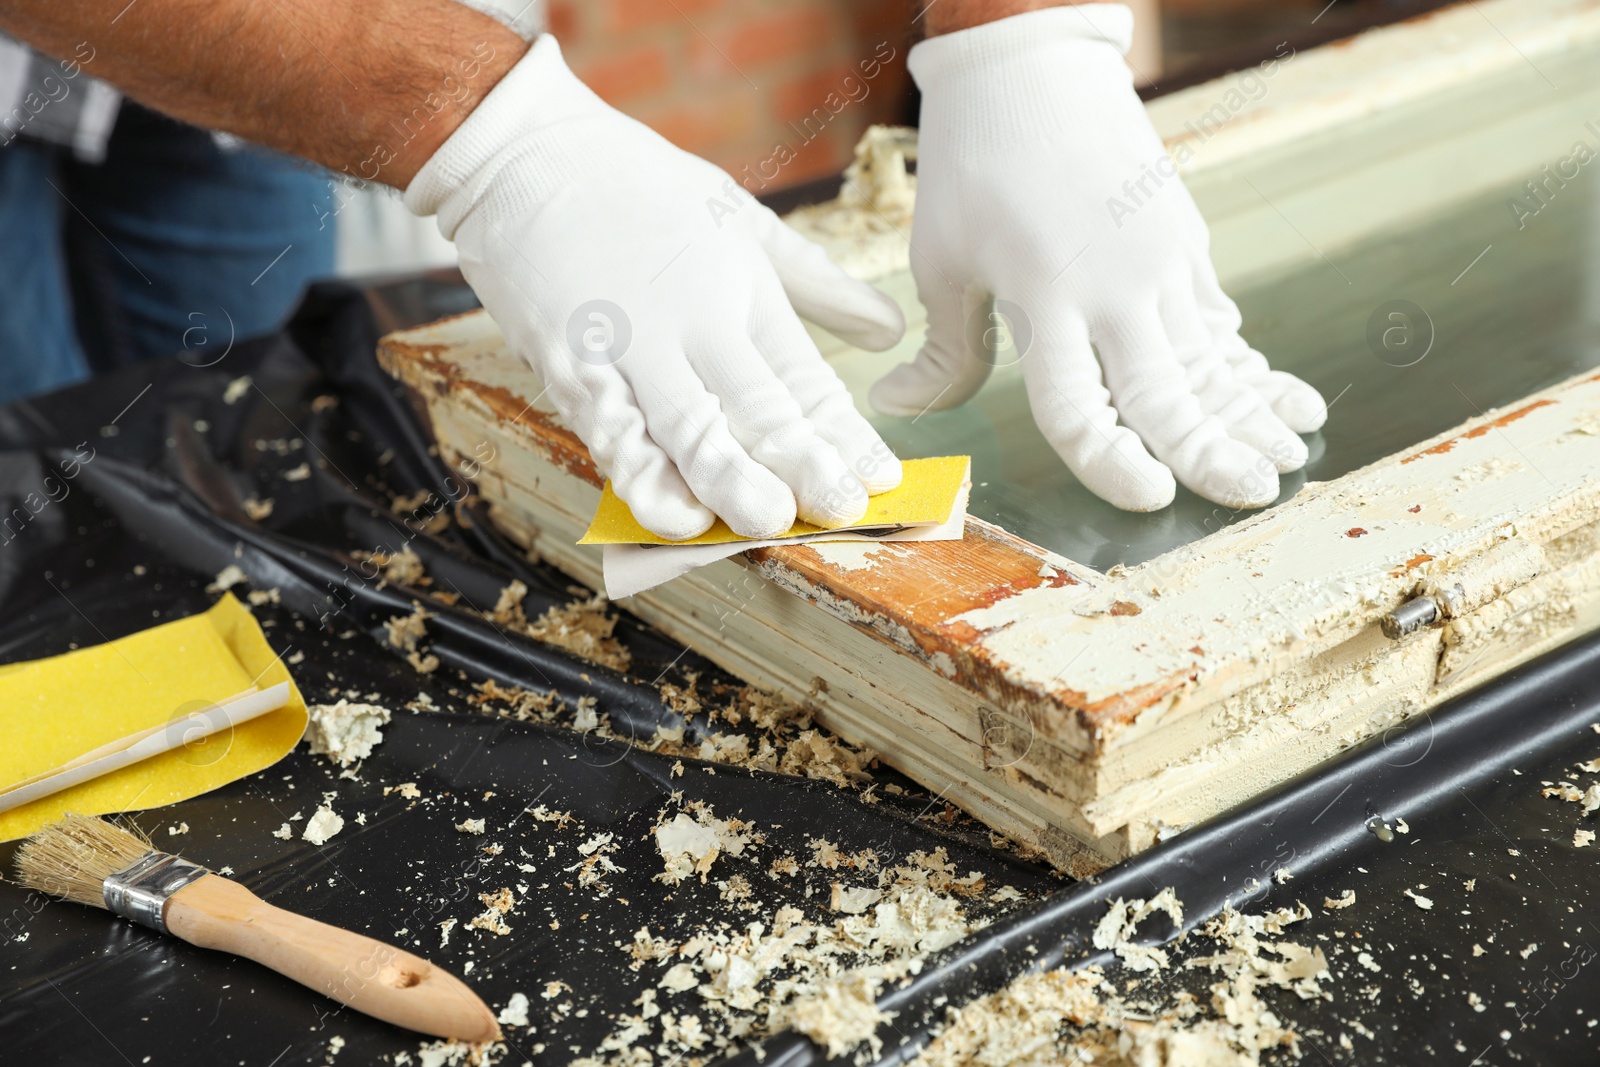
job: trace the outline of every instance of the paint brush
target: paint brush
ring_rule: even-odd
[[[269,905],[240,884],[179,857],[156,850],[143,833],[93,817],[70,815],[30,837],[17,851],[16,865],[20,883],[38,891],[97,907],[192,944],[244,956],[363,1013],[421,1033],[469,1042],[487,1042],[501,1036],[494,1014],[462,981],[427,961],[388,944]]]

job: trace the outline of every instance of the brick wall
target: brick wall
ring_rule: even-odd
[[[611,104],[649,124],[672,141],[723,166],[756,192],[769,191],[842,170],[859,135],[872,122],[902,122],[908,78],[904,69],[914,0],[549,0],[548,21],[575,72]]]

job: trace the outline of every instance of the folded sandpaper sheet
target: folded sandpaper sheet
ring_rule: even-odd
[[[956,1006],[1033,967],[1103,959],[1088,939],[1110,900],[1175,888],[1192,926],[1228,904],[1253,910],[1312,903],[1295,939],[1329,945],[1362,934],[1379,973],[1337,954],[1330,1001],[1302,1001],[1279,989],[1262,994],[1304,1037],[1306,1061],[1357,1064],[1590,1062],[1597,1053],[1596,848],[1574,846],[1580,806],[1541,796],[1541,782],[1576,778],[1575,764],[1600,757],[1600,644],[1591,639],[1554,653],[1231,814],[1076,886],[991,849],[979,828],[950,817],[936,795],[880,768],[879,804],[819,782],[675,760],[586,734],[475,716],[461,694],[483,679],[595,698],[619,735],[650,738],[659,726],[705,731],[664,702],[653,680],[738,681],[626,616],[617,631],[632,657],[628,672],[610,671],[438,604],[428,630],[440,670],[420,677],[388,643],[384,620],[411,611],[415,590],[358,579],[351,551],[409,544],[439,586],[486,610],[512,577],[528,585],[527,615],[571,600],[570,581],[500,541],[477,511],[435,533],[413,531],[386,506],[390,494],[450,488],[412,411],[371,359],[376,331],[460,310],[469,298],[459,286],[416,283],[389,289],[382,304],[340,287],[316,290],[285,336],[237,348],[218,366],[146,365],[0,414],[0,573],[0,662],[50,655],[205,610],[215,574],[235,563],[253,578],[235,592],[277,590],[254,610],[312,703],[356,691],[399,711],[423,694],[455,713],[401,711],[355,780],[300,749],[276,766],[211,794],[138,817],[160,840],[233,873],[276,903],[382,937],[413,926],[427,897],[494,891],[511,872],[479,862],[486,839],[454,829],[464,817],[533,834],[517,820],[530,804],[569,810],[617,831],[611,896],[552,892],[502,938],[457,938],[427,954],[467,977],[495,1007],[560,980],[584,1014],[541,1015],[538,1042],[519,1041],[503,1062],[561,1064],[593,1049],[659,974],[632,970],[610,941],[632,925],[681,932],[719,897],[715,881],[664,887],[649,824],[674,790],[765,827],[772,847],[803,852],[813,836],[898,857],[939,844],[958,864],[1018,893],[992,925],[943,952],[906,985],[885,990],[881,1063],[909,1057]],[[169,941],[93,910],[51,903],[0,882],[5,978],[0,988],[0,1061],[34,1064],[388,1063],[420,1043],[249,964]],[[332,793],[348,828],[322,848],[271,832]],[[758,1056],[766,1064],[824,1063],[824,1052],[801,1036],[774,1037]],[[1208,1001],[1211,975],[1193,970],[1174,976]],[[793,888],[797,906],[826,888],[814,873]],[[1314,906],[1349,889],[1359,903],[1338,912]],[[243,501],[272,498],[271,514],[252,521]],[[383,791],[410,780],[432,804]],[[248,374],[252,383],[230,404],[226,385]],[[1380,841],[1373,819],[1410,830]],[[96,453],[65,479],[83,441]],[[306,462],[310,478],[283,479]]]

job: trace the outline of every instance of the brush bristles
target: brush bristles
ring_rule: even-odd
[[[17,880],[29,888],[82,903],[104,908],[103,883],[107,876],[127,867],[154,849],[152,842],[135,827],[123,827],[96,817],[68,814],[62,820],[39,831],[22,844],[16,855]]]

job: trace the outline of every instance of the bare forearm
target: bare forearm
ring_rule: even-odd
[[[932,36],[953,32],[1011,16],[1046,8],[1083,3],[1091,0],[935,0],[926,11],[927,35]]]
[[[79,62],[84,70],[113,84],[133,98],[173,116],[307,158],[349,175],[402,187],[528,47],[502,24],[451,0],[367,0],[355,4],[326,0],[97,0],[9,0],[0,7],[0,28],[50,55]]]

